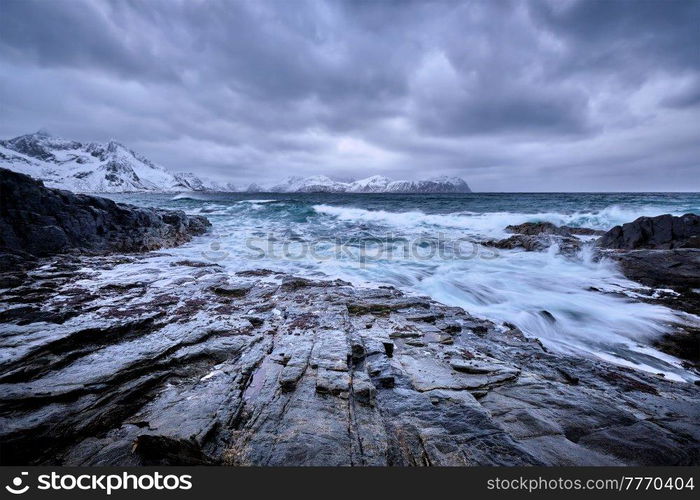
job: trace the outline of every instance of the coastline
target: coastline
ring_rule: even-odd
[[[463,308],[447,306],[429,298],[403,293],[393,286],[360,287],[341,280],[311,279],[277,271],[246,269],[233,273],[210,260],[173,258],[166,250],[140,251],[177,245],[204,231],[207,219],[113,203],[34,186],[40,192],[60,196],[67,214],[86,204],[97,203],[106,211],[133,211],[106,234],[93,224],[79,226],[87,244],[85,248],[53,247],[29,259],[16,249],[3,263],[0,296],[0,402],[2,461],[5,465],[610,465],[691,465],[700,463],[700,386],[585,357],[554,352],[516,327],[477,318]],[[577,245],[570,228],[524,225],[511,231],[523,237],[515,241],[539,251],[542,238],[563,238]],[[27,215],[14,230],[32,233],[47,220]],[[73,230],[72,219],[54,210],[52,226]],[[133,243],[134,253],[124,253],[124,233]],[[17,214],[4,208],[1,215],[8,221]],[[657,250],[656,256],[667,256],[671,250]]]

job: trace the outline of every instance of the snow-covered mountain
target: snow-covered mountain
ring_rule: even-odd
[[[29,175],[43,181],[46,186],[81,192],[105,193],[150,191],[155,192],[196,191],[235,191],[231,185],[221,185],[190,173],[173,173],[154,163],[117,142],[111,141],[105,144],[97,143],[83,143],[54,137],[42,130],[36,133],[21,136],[7,140],[0,140],[0,166]]]
[[[442,176],[426,180],[412,181],[394,181],[388,184],[386,188],[386,192],[401,193],[470,193],[471,191],[468,185],[462,178]]]
[[[268,192],[277,192],[281,193],[294,192],[329,192],[333,193],[344,192],[347,190],[347,184],[333,180],[326,176],[322,175],[318,175],[309,177],[291,176],[284,180],[280,183],[269,186],[258,187],[263,190],[268,190]]]
[[[265,185],[252,184],[248,187],[247,192],[278,192],[282,193],[297,192],[323,192],[340,193],[344,192],[357,193],[470,193],[471,191],[467,183],[463,179],[455,177],[439,177],[427,180],[413,181],[400,180],[394,181],[384,176],[376,175],[349,183],[335,181],[326,176],[319,175],[307,177],[292,176],[277,184]]]
[[[392,180],[386,177],[377,175],[351,182],[336,181],[324,175],[317,175],[308,177],[292,176],[279,183],[262,185],[252,184],[247,189],[238,189],[230,183],[223,184],[186,172],[174,173],[152,162],[143,156],[114,141],[106,143],[84,143],[55,137],[42,130],[36,133],[0,141],[0,166],[29,175],[43,181],[47,186],[78,192],[107,193],[128,192],[232,191],[295,193],[314,192],[343,193],[471,193],[466,181],[455,177],[442,177],[421,181]]]
[[[380,193],[385,192],[388,185],[392,182],[389,178],[379,175],[375,175],[370,177],[352,182],[347,189],[348,192],[365,193]]]

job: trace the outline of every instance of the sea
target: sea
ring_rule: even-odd
[[[445,304],[461,307],[474,316],[491,320],[505,328],[515,324],[528,336],[537,338],[550,350],[604,360],[680,380],[697,379],[678,360],[653,348],[654,340],[682,325],[700,326],[700,317],[639,300],[641,296],[656,293],[626,279],[612,260],[595,258],[592,238],[574,255],[565,255],[554,244],[546,251],[498,250],[481,243],[510,236],[505,226],[526,222],[547,221],[555,224],[606,230],[641,216],[693,213],[700,214],[700,193],[493,193],[447,194],[216,193],[140,194],[107,195],[116,201],[139,205],[182,210],[189,214],[204,215],[214,224],[211,232],[179,248],[167,250],[173,259],[203,260],[216,263],[233,273],[243,270],[266,269],[315,278],[339,278],[363,287],[394,286],[409,294],[428,296]]]

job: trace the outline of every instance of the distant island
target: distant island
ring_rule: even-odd
[[[172,172],[114,140],[104,143],[90,142],[86,143],[54,137],[44,129],[34,133],[0,141],[0,166],[25,174],[42,181],[49,187],[92,193],[153,192],[171,192],[194,191],[229,192],[312,193],[316,192],[341,193],[471,193],[468,185],[462,178],[445,176],[422,180],[393,180],[381,175],[375,175],[351,182],[340,182],[323,175],[305,177],[292,176],[280,182],[268,184],[253,183],[243,188],[229,182],[222,183],[188,172]]]

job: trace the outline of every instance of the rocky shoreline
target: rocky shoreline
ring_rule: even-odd
[[[560,253],[574,257],[588,241],[594,241],[595,259],[606,258],[616,261],[623,274],[629,279],[641,285],[636,292],[638,299],[659,304],[695,315],[700,315],[700,216],[687,214],[680,217],[665,215],[654,217],[641,217],[632,222],[613,228],[606,232],[585,228],[559,227],[547,222],[527,223],[504,228],[515,235],[502,240],[488,241],[484,245],[502,249],[520,248],[529,251],[545,251],[556,244]],[[688,361],[695,370],[700,369],[700,328],[679,325],[674,333],[665,335],[654,344],[659,350]]]
[[[700,387],[600,362],[549,352],[536,340],[423,297],[407,296],[392,288],[363,289],[338,281],[315,281],[257,270],[230,276],[219,266],[184,260],[164,270],[159,253],[127,257],[57,257],[28,272],[22,286],[2,291],[2,302],[13,306],[4,310],[0,370],[1,457],[4,464],[125,465],[170,464],[289,465],[623,465],[697,464],[700,456]]]
[[[0,168],[0,252],[27,257],[40,257],[69,252],[95,254],[141,252],[179,245],[188,241],[194,236],[204,234],[212,224],[203,216],[187,216],[184,212],[144,208],[114,202],[104,198],[44,187],[43,183],[23,174]]]
[[[185,215],[102,202],[40,187],[41,194],[66,201],[70,217],[54,207],[51,212],[13,211],[3,193],[1,236],[32,229],[34,224],[59,227],[70,243],[76,223],[89,244],[77,252],[71,244],[52,251],[4,243],[7,260],[0,276],[0,457],[2,464],[99,465],[213,464],[228,465],[689,465],[700,463],[700,387],[599,361],[551,352],[510,325],[497,325],[427,298],[407,295],[392,287],[360,288],[338,280],[313,280],[257,269],[232,274],[209,261],[176,260],[164,252],[123,254],[125,240],[133,251],[171,246],[205,230],[206,222]],[[604,250],[619,256],[637,252],[681,253],[684,264],[670,267],[693,277],[694,248],[654,249]],[[546,226],[546,238],[596,237]],[[513,231],[537,240],[543,232],[529,225]],[[0,172],[4,191],[7,174]]]

